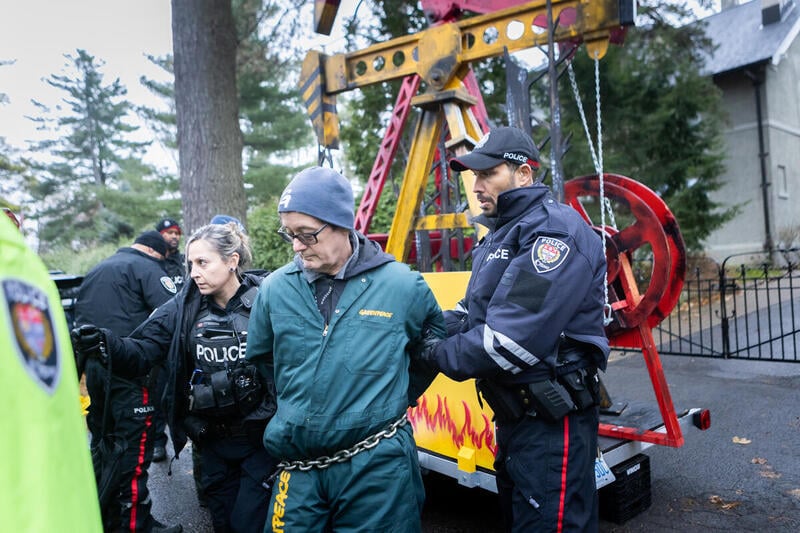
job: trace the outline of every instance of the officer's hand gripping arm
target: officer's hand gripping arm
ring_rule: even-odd
[[[411,352],[411,358],[418,361],[432,369],[438,369],[435,355],[436,349],[443,339],[439,336],[429,327],[425,327],[422,332],[422,335],[413,348]]]

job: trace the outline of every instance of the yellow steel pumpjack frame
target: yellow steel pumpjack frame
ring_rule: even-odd
[[[518,6],[432,27],[419,33],[398,38],[347,54],[327,55],[314,51],[308,53],[302,66],[300,86],[319,144],[326,149],[338,147],[339,135],[335,104],[337,94],[380,82],[417,75],[425,82],[426,91],[410,100],[420,111],[386,248],[397,260],[408,261],[413,231],[472,228],[466,211],[423,216],[418,215],[444,123],[448,129],[446,148],[458,155],[469,151],[484,134],[471,109],[478,99],[468,93],[463,80],[470,70],[470,62],[547,44],[547,0],[539,0]],[[459,474],[469,475],[478,469],[491,472],[496,451],[491,411],[478,403],[472,379],[459,384],[440,375],[410,412],[418,447],[439,456],[456,459]],[[634,0],[551,0],[552,18],[560,21],[554,31],[553,41],[584,40],[591,57],[605,56],[611,33],[633,23]],[[469,278],[469,272],[443,272],[424,274],[443,309],[451,309],[463,295]],[[471,191],[474,178],[471,172],[461,172],[464,190]],[[470,215],[480,212],[474,195],[467,194]],[[460,480],[464,484],[494,488],[481,481]],[[479,236],[486,230],[481,227],[474,227]]]
[[[526,4],[455,22],[435,26],[421,32],[374,45],[362,50],[345,54],[327,55],[311,50],[303,62],[300,85],[320,146],[337,149],[339,138],[335,101],[337,93],[416,74],[425,82],[427,89],[411,101],[421,109],[401,187],[397,208],[389,234],[386,250],[401,261],[407,261],[412,230],[471,228],[466,213],[453,213],[421,217],[417,216],[444,121],[450,134],[447,145],[456,155],[470,150],[484,134],[470,109],[477,100],[466,91],[463,81],[471,62],[529,48],[547,43],[546,6],[546,0],[538,0]],[[605,55],[611,32],[631,22],[632,0],[551,0],[553,18],[572,23],[560,23],[554,30],[554,41],[583,39],[590,55],[599,58]],[[466,190],[471,190],[472,174],[464,171],[461,175]],[[479,213],[475,197],[468,194],[470,213]]]

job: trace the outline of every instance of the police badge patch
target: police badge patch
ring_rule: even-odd
[[[0,297],[9,317],[9,332],[13,332],[13,343],[21,362],[35,382],[49,394],[53,394],[58,384],[61,372],[61,353],[54,327],[47,294],[37,287],[19,279],[3,279]]]
[[[177,292],[177,288],[174,282],[170,277],[165,276],[160,278],[161,285],[170,292],[174,294]]]
[[[538,273],[545,273],[556,269],[563,263],[570,250],[569,246],[561,240],[550,237],[539,236],[534,243],[531,253],[533,265]]]

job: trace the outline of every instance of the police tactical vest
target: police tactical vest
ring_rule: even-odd
[[[245,361],[247,330],[250,308],[243,303],[233,312],[229,314],[216,307],[204,302],[191,330],[189,348],[195,366],[190,383],[190,397],[189,410],[193,414],[209,418],[245,417],[256,408],[263,398],[264,388],[256,368]],[[243,295],[243,301],[253,301]],[[258,291],[254,286],[248,293]]]
[[[237,365],[240,359],[244,360],[246,347],[247,327],[250,310],[241,305],[235,314],[216,314],[214,309],[209,309],[208,304],[203,304],[199,317],[195,322],[191,332],[190,348],[196,368],[207,374]]]

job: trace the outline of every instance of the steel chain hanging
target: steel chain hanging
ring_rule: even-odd
[[[602,139],[601,102],[599,67],[599,57],[595,55],[594,62],[597,135],[597,150],[596,152],[583,107],[571,61],[568,65],[568,71],[570,82],[586,137],[589,149],[599,181],[599,188],[601,223],[602,233],[601,238],[604,256],[606,252],[605,230],[606,224],[606,214],[608,214],[612,228],[617,229],[616,222],[610,201],[604,194],[604,181]],[[604,283],[604,325],[608,326],[613,320],[613,310],[609,302],[608,283],[608,272],[606,272]]]
[[[321,469],[327,468],[337,463],[341,463],[347,461],[360,452],[374,448],[382,439],[393,437],[399,428],[405,426],[408,422],[407,413],[400,418],[392,423],[383,430],[367,437],[350,448],[337,451],[331,456],[322,456],[315,459],[308,460],[282,461],[278,464],[278,470],[290,471],[293,470],[307,471],[314,468]]]

